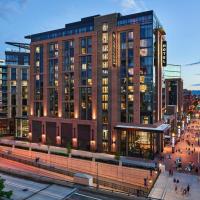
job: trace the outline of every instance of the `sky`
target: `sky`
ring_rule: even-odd
[[[182,70],[181,75],[184,81],[184,88],[195,90],[200,90],[200,8],[200,0],[0,0],[0,59],[4,59],[4,51],[9,47],[5,45],[5,41],[26,42],[30,42],[24,39],[25,34],[26,35],[37,33],[64,27],[66,23],[69,23],[81,20],[81,18],[98,14],[102,15],[117,12],[119,12],[124,15],[150,10],[154,10],[165,30],[167,35],[168,49],[167,51],[168,55],[167,59],[169,64],[178,64],[182,65]],[[187,65],[192,63],[197,63],[194,65]]]

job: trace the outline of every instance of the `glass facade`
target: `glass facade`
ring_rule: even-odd
[[[158,133],[141,131],[129,130],[125,130],[120,132],[120,151],[122,155],[127,156],[141,157],[151,159],[153,159],[153,155],[157,152],[157,147],[155,146],[159,145],[156,134]]]
[[[42,103],[43,97],[43,47],[41,44],[40,46],[36,46],[35,50],[34,59],[34,64],[35,62],[34,69],[34,78],[35,86],[34,104],[34,110],[35,116],[39,116],[37,117],[43,116],[43,101]]]
[[[92,49],[92,38],[90,37],[83,37],[85,38],[80,38],[80,78],[79,84],[80,86],[79,92],[80,100],[80,118],[84,120],[91,120],[92,118],[92,55],[91,57]]]
[[[134,86],[133,82],[134,70],[134,47],[133,42],[134,44],[134,38],[133,31],[126,31],[128,32],[124,32],[120,33],[120,101],[121,107],[120,111],[121,115],[121,122],[133,122],[133,116],[134,110],[133,112],[134,96]]]
[[[154,49],[153,42],[153,24],[152,23],[148,24],[141,25],[140,32],[140,62],[141,66],[140,73],[140,96],[141,104],[140,108],[141,112],[141,123],[144,124],[148,124],[153,123],[154,118],[153,120],[154,103],[154,99],[153,97],[155,88],[155,84],[154,80],[155,80],[154,76],[156,75],[152,72],[154,72],[153,59],[153,47]]]
[[[0,118],[3,117],[7,117],[7,105],[8,101],[7,86],[7,67],[4,65],[0,66]]]
[[[102,104],[102,137],[103,147],[103,151],[106,152],[109,150],[108,144],[109,138],[109,100],[110,96],[109,91],[109,68],[108,59],[109,45],[109,41],[108,28],[109,28],[107,23],[104,23],[102,26],[102,67],[102,96],[101,100]]]
[[[63,66],[63,95],[63,117],[66,118],[74,118],[74,41],[72,40],[68,40],[70,41],[65,41],[63,44],[63,61],[64,59]]]
[[[48,103],[49,115],[52,117],[57,117],[58,115],[58,66],[58,43],[50,43],[48,46],[48,53],[49,51],[48,57],[49,65],[48,69],[48,73],[49,77],[48,78]]]

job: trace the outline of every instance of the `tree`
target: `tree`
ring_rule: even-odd
[[[1,198],[1,197],[5,197],[10,199],[13,193],[12,191],[4,191],[5,185],[4,186],[4,181],[0,176],[0,200]]]
[[[71,144],[72,143],[68,142],[66,147],[68,155],[69,154],[71,153],[72,146],[71,148]]]
[[[48,154],[50,154],[50,147],[52,144],[52,142],[50,138],[48,137],[47,136],[46,143],[46,144],[48,148]]]
[[[120,154],[121,153],[117,152],[115,154],[115,160],[119,161],[120,159]]]

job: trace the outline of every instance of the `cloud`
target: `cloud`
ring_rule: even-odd
[[[25,6],[27,4],[28,0],[0,0],[0,19],[4,20],[8,20],[10,15],[10,14],[17,13],[21,12],[21,11]]]
[[[139,12],[147,10],[147,8],[143,0],[120,0],[120,4],[124,12],[130,11]]]
[[[196,86],[194,87],[200,86],[200,83],[195,83],[197,84],[192,84],[192,86]]]

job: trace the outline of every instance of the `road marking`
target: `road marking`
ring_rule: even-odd
[[[99,200],[103,200],[95,197],[93,197],[86,195],[78,193],[75,193],[76,195],[89,198],[90,199]]]

